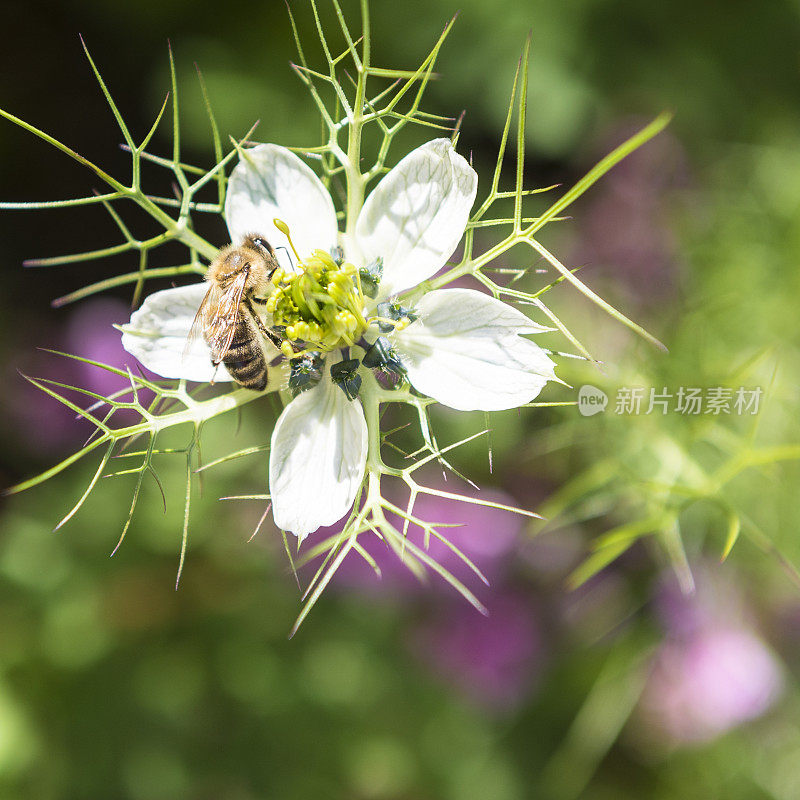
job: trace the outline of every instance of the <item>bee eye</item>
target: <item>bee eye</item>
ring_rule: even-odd
[[[273,249],[264,237],[256,236],[251,239],[255,245],[264,250],[270,255],[274,255]]]

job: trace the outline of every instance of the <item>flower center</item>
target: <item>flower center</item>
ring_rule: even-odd
[[[305,260],[298,259],[298,268],[291,270],[277,269],[272,277],[273,289],[267,301],[266,309],[273,316],[273,324],[285,327],[285,341],[282,349],[287,357],[297,357],[308,351],[327,352],[356,344],[369,326],[364,314],[364,300],[357,268],[348,262],[339,263],[327,252],[317,249]]]

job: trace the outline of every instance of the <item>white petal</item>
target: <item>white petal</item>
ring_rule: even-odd
[[[518,335],[550,330],[534,323],[518,310],[481,292],[467,289],[446,289],[428,292],[415,307],[420,317],[406,329],[395,334],[394,339],[411,383],[417,390],[447,406],[460,410],[501,410],[520,406],[535,398],[548,380],[554,380],[554,364],[537,344]]]
[[[462,237],[477,190],[477,174],[463,157],[456,153],[448,139],[436,139],[425,144],[408,154],[384,177],[368,197],[359,216],[356,228],[356,239],[366,265],[378,257],[384,258],[384,275],[380,290],[381,296],[385,297],[415,285],[437,272],[453,252]]]
[[[348,400],[342,390],[332,382],[326,365],[326,375],[316,387],[301,394],[289,403],[278,419],[272,435],[270,461],[270,489],[275,524],[281,529],[291,531],[301,540],[321,526],[333,524],[350,509],[363,477],[367,452],[367,426],[360,402]]]
[[[283,147],[272,144],[263,144],[243,151],[241,159],[229,177],[225,207],[225,214],[232,242],[237,243],[248,233],[259,233],[265,236],[273,247],[288,246],[287,238],[275,228],[273,221],[276,217],[288,224],[295,245],[303,259],[315,248],[329,250],[337,243],[337,224],[334,206],[330,195],[312,169],[295,154]]]
[[[177,378],[200,382],[219,381],[232,381],[231,377],[221,364],[218,369],[212,365],[210,352],[201,335],[195,338],[187,351],[186,347],[189,333],[195,316],[208,287],[206,282],[159,291],[147,297],[141,307],[132,314],[130,323],[122,327],[122,346],[148,369],[162,377]]]

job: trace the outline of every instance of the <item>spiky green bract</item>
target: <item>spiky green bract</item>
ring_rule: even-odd
[[[757,413],[645,414],[621,414],[609,409],[596,420],[591,440],[580,443],[586,467],[575,473],[539,508],[548,521],[531,525],[531,533],[536,535],[580,521],[584,526],[602,531],[591,540],[591,553],[571,572],[569,586],[580,586],[639,543],[653,544],[665,556],[687,594],[695,589],[690,564],[698,560],[703,539],[723,562],[742,538],[779,562],[792,581],[800,587],[796,548],[789,536],[782,538],[769,493],[787,462],[800,460],[800,443],[786,440],[787,429],[774,430],[785,424],[781,398],[792,391],[778,379],[775,354],[765,348],[726,373],[721,383],[726,387],[758,386],[763,392]],[[545,432],[533,448],[551,452],[574,446],[576,427],[586,421],[576,415]],[[668,382],[661,370],[651,365],[627,376],[627,385],[663,385]],[[684,335],[684,342],[676,342],[676,350],[696,346],[693,338]],[[610,396],[614,389],[600,380]]]
[[[338,28],[332,36],[324,29],[315,0],[310,0],[324,62],[318,69],[311,66],[289,11],[299,62],[292,66],[319,112],[323,134],[321,143],[292,149],[316,165],[324,184],[344,198],[339,215],[345,235],[352,236],[368,191],[387,170],[396,136],[409,125],[450,132],[455,143],[459,124],[421,110],[422,98],[433,75],[438,55],[454,23],[448,23],[417,70],[397,70],[373,64],[368,1],[360,0],[361,34],[354,35],[337,0],[330,0]],[[139,269],[80,289],[55,302],[60,305],[117,285],[134,283],[134,305],[140,300],[146,279],[205,272],[202,259],[212,260],[218,249],[195,233],[192,218],[197,213],[222,214],[226,186],[226,169],[250,142],[251,130],[225,155],[202,79],[201,86],[211,126],[215,163],[205,170],[181,161],[177,84],[170,52],[173,149],[170,158],[145,152],[167,106],[165,101],[150,132],[137,146],[94,63],[89,60],[131,155],[131,182],[122,182],[51,137],[6,112],[1,114],[86,166],[111,188],[106,194],[53,203],[5,204],[5,208],[45,208],[102,203],[119,227],[124,241],[118,245],[85,253],[29,262],[39,266],[74,263],[127,251],[139,251]],[[581,180],[542,211],[529,208],[540,193],[555,189],[529,189],[523,184],[530,38],[526,43],[514,77],[508,111],[490,186],[467,224],[461,258],[432,279],[406,292],[399,300],[409,308],[427,292],[469,275],[481,282],[495,298],[532,307],[558,329],[582,358],[593,360],[588,350],[542,299],[553,286],[566,282],[622,323],[658,346],[657,340],[595,294],[537,240],[540,232],[614,165],[663,129],[670,119],[666,113],[614,150]],[[436,522],[419,519],[413,510],[420,493],[503,509],[499,504],[425,486],[416,479],[417,470],[433,460],[450,469],[446,452],[475,437],[440,447],[431,429],[428,411],[433,400],[417,396],[405,381],[391,391],[369,376],[358,397],[364,408],[369,437],[366,472],[351,513],[340,532],[300,554],[295,564],[322,559],[304,594],[305,602],[294,630],[301,624],[349,552],[357,553],[378,572],[378,567],[361,542],[364,537],[377,536],[418,576],[429,570],[439,574],[480,610],[484,609],[470,589],[431,558],[426,545],[432,536],[446,543],[481,578],[477,568],[445,538]],[[158,434],[166,427],[186,424],[190,443],[179,452],[186,457],[186,484],[182,563],[189,523],[193,464],[204,422],[262,396],[240,388],[207,400],[195,400],[184,384],[152,383],[131,375],[128,392],[106,399],[83,393],[112,410],[101,420],[56,392],[47,381],[33,383],[93,422],[98,436],[66,461],[15,488],[20,490],[45,480],[94,450],[104,452],[93,480],[66,520],[72,516],[97,483],[116,447],[141,435],[148,445],[133,456],[142,459],[136,467],[122,472],[136,475],[131,515],[144,472],[152,472]],[[389,404],[409,406],[418,424],[420,448],[405,460],[403,468],[391,466],[383,459],[382,447],[396,447],[380,429],[381,414]],[[176,183],[177,198],[152,197],[142,189],[140,167],[143,159],[169,170]],[[164,232],[150,239],[138,240],[124,223],[118,208],[130,200],[162,226]],[[188,252],[186,263],[170,268],[148,268],[148,253],[170,240],[184,243]],[[408,501],[399,506],[384,495],[384,478],[400,480],[409,492]],[[500,186],[513,127],[516,140],[513,187]],[[139,412],[140,423],[114,429],[109,423],[118,407]],[[196,194],[211,182],[217,184],[218,203],[199,203]],[[264,443],[218,458],[215,464],[259,450]],[[416,525],[426,533],[423,546],[414,543],[407,534]],[[531,267],[542,259],[552,271],[544,280]],[[148,406],[140,402],[137,392],[146,387],[155,397]],[[530,252],[519,267],[519,257],[508,252],[521,245]],[[269,500],[267,495],[253,494],[241,496]],[[535,518],[530,511],[508,509]]]
[[[85,45],[87,58],[124,139],[122,146],[131,156],[129,179],[117,178],[53,137],[2,109],[0,115],[46,142],[86,167],[108,186],[110,191],[76,199],[22,203],[0,202],[0,210],[41,210],[100,204],[107,210],[122,236],[122,243],[84,252],[52,257],[30,259],[24,264],[29,267],[45,267],[81,263],[129,252],[138,253],[138,270],[115,276],[81,288],[53,301],[53,305],[61,306],[120,285],[133,284],[133,306],[139,305],[146,280],[191,274],[203,275],[206,268],[201,259],[212,260],[218,249],[196,232],[193,219],[196,214],[222,214],[226,181],[225,170],[238,155],[238,148],[252,133],[252,129],[225,154],[201,75],[199,80],[211,127],[215,162],[209,169],[182,163],[180,152],[180,124],[177,82],[172,52],[169,51],[171,86],[151,128],[138,145],[134,139]],[[173,198],[156,196],[146,191],[142,183],[141,165],[145,160],[170,171],[177,195]],[[147,148],[161,122],[170,101],[172,108],[172,156],[167,158],[147,152]],[[150,253],[169,242],[179,242],[187,247],[187,263],[169,267],[149,268]],[[123,218],[123,210],[132,203],[163,228],[162,232],[146,238],[137,237]],[[198,202],[195,197],[209,184],[217,186],[218,203]]]
[[[202,427],[206,421],[258,399],[261,395],[242,388],[202,400],[186,386],[186,382],[156,382],[95,361],[53,351],[57,355],[84,363],[125,378],[128,385],[107,397],[79,387],[47,379],[24,376],[30,383],[71,410],[94,426],[95,430],[81,449],[43,473],[8,489],[6,493],[11,494],[33,487],[54,476],[96,450],[102,453],[100,462],[85,491],[72,508],[56,526],[56,531],[76,514],[102,477],[136,476],[131,505],[114,552],[121,544],[131,523],[145,474],[149,473],[162,488],[153,461],[156,456],[182,454],[186,463],[183,531],[178,576],[179,581],[186,550],[193,477],[198,460]],[[166,430],[182,426],[187,430],[188,440],[184,448],[158,449],[158,439]],[[128,459],[141,459],[133,466],[110,473],[104,473],[114,455]],[[140,420],[132,424],[117,425],[118,412],[123,410],[137,414]],[[276,391],[283,384],[284,376],[277,371],[266,391]],[[73,392],[91,401],[86,409],[70,399],[64,392]],[[129,446],[140,440],[146,444],[140,451],[131,451]]]

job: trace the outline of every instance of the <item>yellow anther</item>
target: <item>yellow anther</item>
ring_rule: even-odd
[[[329,253],[320,249],[316,249],[312,251],[312,256],[321,262],[321,265],[330,270],[338,269],[336,263]]]
[[[290,342],[285,339],[281,344],[281,350],[284,356],[291,358],[294,354],[294,350]]]
[[[327,287],[327,293],[336,304],[340,306],[345,305],[348,299],[347,295],[340,286],[333,282],[330,282]]]
[[[337,270],[332,276],[332,281],[342,287],[352,291],[354,287],[353,285],[351,276],[341,270]]]
[[[288,225],[283,221],[278,218],[274,218],[273,222],[276,228],[283,233],[286,237],[292,250],[299,263],[302,261],[292,241]]]
[[[276,270],[272,282],[274,287],[267,303],[267,309],[272,316],[273,324],[285,326],[286,345],[292,341],[303,341],[310,348],[325,351],[353,345],[369,325],[364,317],[364,300],[360,287],[358,270],[350,263],[337,264],[333,257],[324,250],[317,249],[304,261],[300,261],[298,270]],[[288,225],[277,218],[274,225],[291,240]],[[282,351],[289,355],[290,346],[282,346]],[[297,357],[292,348],[291,358]]]

